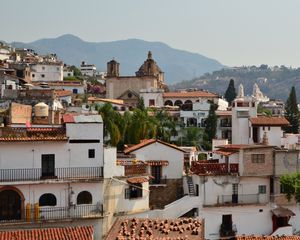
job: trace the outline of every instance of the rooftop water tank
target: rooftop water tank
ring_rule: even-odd
[[[49,106],[43,102],[39,102],[41,103],[36,104],[34,107],[35,116],[38,117],[48,117],[49,113]]]

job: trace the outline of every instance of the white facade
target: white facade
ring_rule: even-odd
[[[161,89],[150,88],[148,89],[144,89],[140,90],[140,97],[144,99],[144,101],[145,107],[149,107],[153,106],[162,107],[164,106],[163,99],[163,90]]]
[[[146,146],[131,152],[133,154],[135,154],[137,159],[143,161],[147,162],[147,160],[156,161],[168,161],[168,165],[162,167],[162,176],[166,177],[166,179],[179,179],[183,177],[183,166],[184,152],[169,146],[163,144],[158,142],[153,143]],[[151,174],[150,169],[149,170],[149,174]]]
[[[38,63],[31,65],[31,77],[33,82],[36,81],[44,82],[63,81],[63,67],[61,64],[57,64]]]
[[[87,64],[84,62],[83,61],[80,67],[80,70],[82,74],[82,75],[86,76],[90,76],[91,77],[96,76],[96,70],[97,70],[95,65],[91,64]]]
[[[251,133],[249,125],[249,118],[252,117],[257,117],[257,103],[254,99],[245,97],[243,98],[235,99],[233,103],[232,110],[232,144],[250,144]]]

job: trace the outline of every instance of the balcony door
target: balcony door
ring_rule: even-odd
[[[153,178],[152,182],[154,183],[152,184],[160,184],[161,180],[162,168],[159,164],[159,166],[151,166],[151,174]]]
[[[43,154],[42,157],[42,178],[46,178],[50,177],[50,178],[55,176],[55,155],[53,154]]]
[[[5,190],[0,192],[0,221],[9,220],[20,220],[21,218],[21,209],[22,201],[20,196],[16,191],[12,190]]]

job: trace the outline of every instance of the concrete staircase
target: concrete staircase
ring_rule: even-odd
[[[188,187],[188,192],[190,196],[195,196],[195,188],[193,182],[193,180],[191,176],[186,176],[187,183]]]

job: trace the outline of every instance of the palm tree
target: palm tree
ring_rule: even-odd
[[[175,122],[166,111],[162,110],[155,112],[155,117],[157,121],[157,139],[159,139],[163,141],[170,142],[170,139],[172,135],[176,130],[176,124]]]

